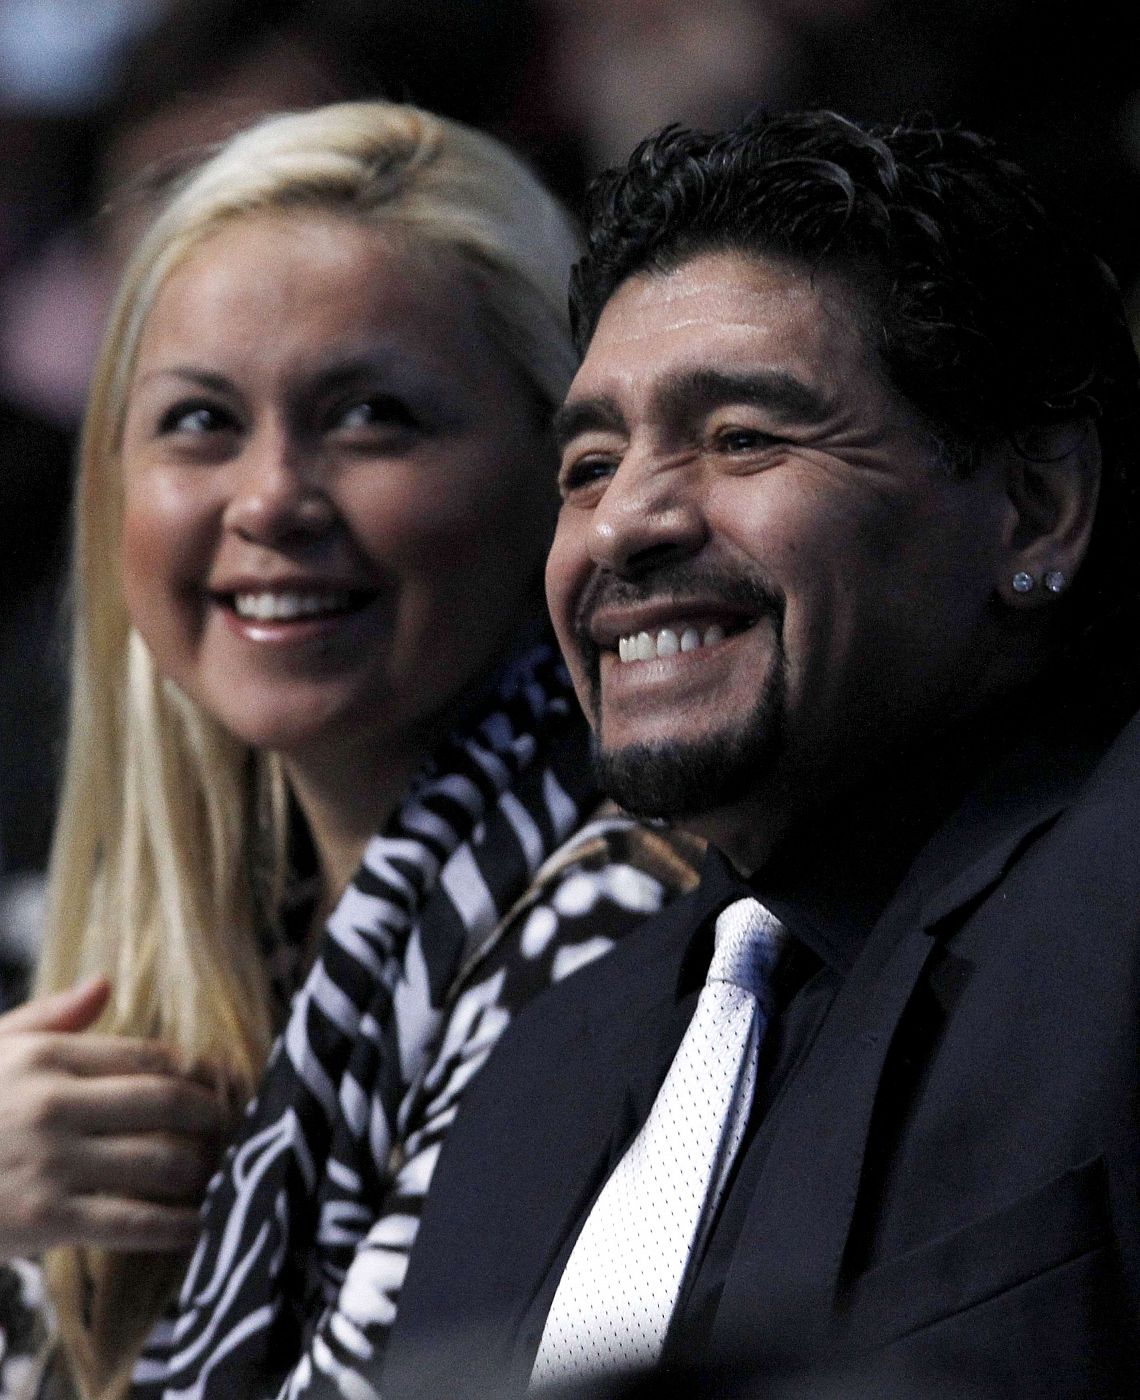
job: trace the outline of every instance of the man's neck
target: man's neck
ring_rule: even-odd
[[[775,773],[746,800],[704,815],[685,826],[718,845],[742,874],[751,878],[775,863],[784,868],[800,849],[814,854],[825,842],[834,857],[857,867],[908,845],[913,833],[931,828],[968,789],[975,776],[1023,735],[1027,714],[1022,687],[997,697],[936,731],[916,732],[884,752],[873,766],[852,774],[801,771],[794,782]]]

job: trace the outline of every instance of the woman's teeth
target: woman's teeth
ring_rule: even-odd
[[[347,609],[351,602],[351,594],[342,591],[321,593],[278,593],[268,592],[235,594],[233,602],[234,608],[238,615],[244,618],[266,621],[271,620],[288,620],[338,612]]]
[[[669,628],[662,629],[654,634],[645,631],[619,638],[618,655],[621,662],[646,661],[675,655],[679,652],[688,652],[723,641],[726,635],[725,628],[718,624],[712,624],[703,629],[690,626],[679,632]]]

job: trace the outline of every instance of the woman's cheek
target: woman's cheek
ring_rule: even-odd
[[[187,590],[204,588],[209,567],[208,514],[197,494],[155,472],[142,481],[128,484],[124,509],[122,552],[123,584],[127,606],[137,624],[155,613],[161,613],[184,603]]]

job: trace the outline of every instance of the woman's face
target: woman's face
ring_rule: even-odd
[[[306,215],[245,216],[210,236],[168,277],[147,319],[128,396],[122,452],[125,493],[123,576],[128,610],[161,671],[245,743],[297,756],[421,746],[495,661],[533,604],[552,515],[553,472],[546,432],[534,397],[486,331],[479,308],[454,271],[411,253],[399,239],[344,219]]]

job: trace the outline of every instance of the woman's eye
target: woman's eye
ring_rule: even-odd
[[[386,394],[373,396],[353,403],[336,414],[333,425],[335,429],[352,431],[386,429],[420,429],[421,423],[406,402],[395,396]]]
[[[173,434],[204,435],[232,430],[236,425],[233,415],[215,405],[195,401],[173,405],[162,414],[159,423],[159,432],[164,435]]]

